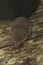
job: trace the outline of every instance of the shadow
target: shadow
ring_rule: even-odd
[[[34,59],[32,58],[28,58],[25,60],[24,61],[21,65],[36,65],[36,61],[34,57]]]
[[[0,19],[14,19],[18,17],[22,17],[20,16],[24,17],[22,16],[27,17],[28,17],[32,15],[38,7],[40,3],[40,0],[24,0],[26,1],[22,0],[17,0],[19,1],[13,0],[3,0],[5,1],[1,0],[0,1]]]
[[[31,65],[30,62],[31,61],[34,59],[28,58],[25,60],[24,61],[21,65]]]

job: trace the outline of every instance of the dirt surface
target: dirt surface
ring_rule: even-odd
[[[32,17],[31,16],[28,20],[30,21],[32,28],[32,30],[30,38],[24,42],[23,43],[18,49],[15,49],[14,46],[14,39],[12,37],[12,29],[14,25],[14,21],[8,20],[10,21],[6,20],[8,21],[4,20],[5,21],[1,20],[3,21],[0,20],[0,65],[43,65],[43,0],[41,0],[41,3],[39,7]]]

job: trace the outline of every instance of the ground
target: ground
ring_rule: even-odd
[[[41,0],[40,6],[39,7],[35,13],[33,13],[35,14],[28,19],[31,21],[32,28],[32,32],[30,33],[32,33],[31,38],[27,40],[24,42],[23,42],[22,46],[18,49],[14,49],[14,45],[13,40],[11,34],[12,34],[12,30],[11,32],[14,22],[13,24],[11,20],[8,21],[8,19],[6,24],[6,20],[2,21],[4,20],[1,21],[0,19],[0,65],[43,65],[43,0]],[[3,22],[3,23],[2,24],[2,22]],[[11,45],[11,46],[10,47],[10,45]]]

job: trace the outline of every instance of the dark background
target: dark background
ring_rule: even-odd
[[[12,18],[10,19],[22,16],[26,17],[30,17],[28,16],[32,15],[33,12],[37,9],[39,2],[39,0],[0,0],[0,19],[5,19],[3,18],[7,19],[5,18]]]

